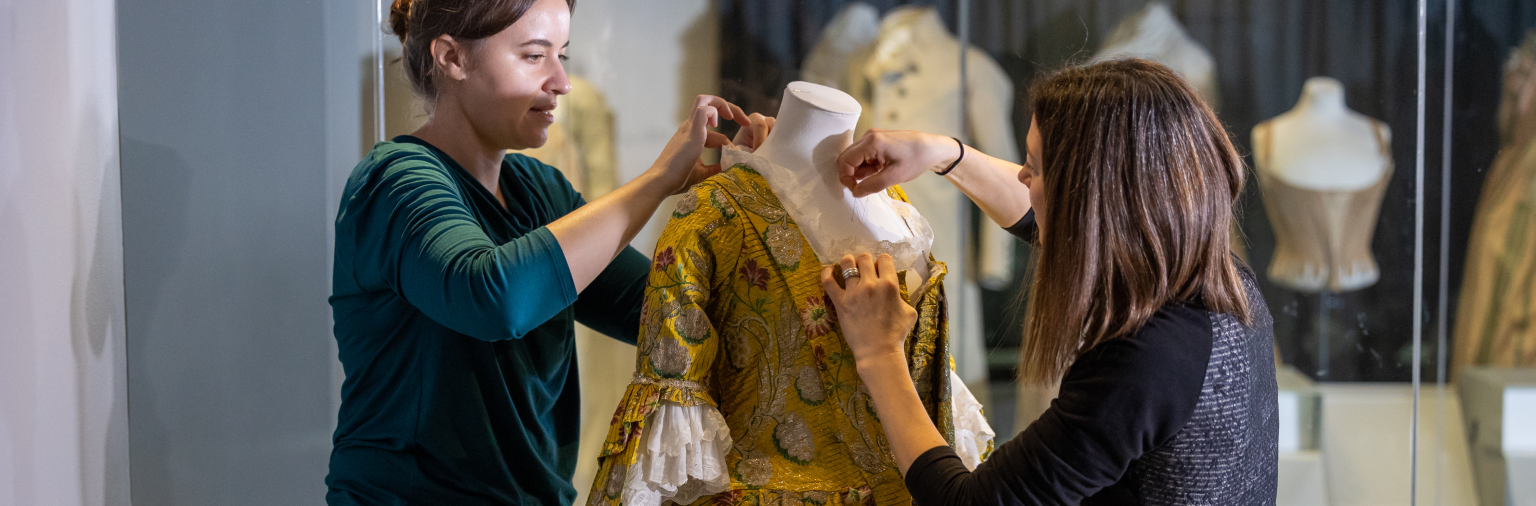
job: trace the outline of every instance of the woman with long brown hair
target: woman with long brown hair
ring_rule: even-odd
[[[1273,366],[1272,321],[1249,268],[1228,251],[1234,204],[1243,187],[1246,167],[1216,116],[1181,78],[1163,66],[1143,60],[1120,60],[1064,69],[1038,80],[1032,87],[1033,118],[1023,168],[982,154],[948,138],[913,132],[873,131],[847,150],[839,160],[845,182],[858,196],[935,171],[946,175],[999,224],[1039,247],[1020,366],[1020,380],[1044,385],[1060,380],[1060,395],[1039,419],[972,471],[966,469],[922,410],[902,356],[902,340],[916,313],[902,300],[889,257],[862,254],[823,270],[823,281],[909,488],[919,504],[1274,504],[1277,462],[1277,393]]]
[[[727,144],[725,136],[708,128],[727,118],[746,125],[736,142],[754,145],[772,123],[715,97],[703,96],[649,169],[628,184],[587,203],[555,168],[506,150],[543,146],[558,98],[571,90],[562,65],[574,0],[395,0],[390,14],[392,31],[400,38],[405,71],[431,112],[421,129],[375,145],[349,177],[338,213],[331,303],[340,358],[346,374],[327,480],[329,504],[570,504],[577,494],[571,481],[578,447],[580,409],[573,328],[578,321],[617,339],[634,343],[650,261],[627,245],[664,199],[719,171],[698,161],[703,148]]]

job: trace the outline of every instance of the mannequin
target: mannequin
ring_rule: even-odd
[[[1301,99],[1292,110],[1253,128],[1254,159],[1267,210],[1277,236],[1277,248],[1268,272],[1272,282],[1307,293],[1354,291],[1374,284],[1380,275],[1369,246],[1380,205],[1392,168],[1389,145],[1391,131],[1383,124],[1346,108],[1342,83],[1329,77],[1314,77],[1305,83]]]
[[[1468,245],[1465,275],[1461,288],[1454,334],[1454,375],[1458,376],[1465,366],[1536,367],[1536,326],[1531,325],[1536,316],[1536,259],[1536,217],[1533,212],[1536,207],[1536,32],[1513,51],[1505,68],[1504,89],[1499,111],[1501,147],[1488,172],[1480,195]]]
[[[1331,77],[1314,77],[1305,82],[1301,99],[1293,109],[1255,127],[1252,133],[1253,154],[1264,204],[1278,241],[1267,273],[1276,284],[1305,293],[1319,293],[1317,366],[1319,379],[1327,379],[1329,368],[1329,312],[1331,294],[1365,288],[1378,281],[1379,271],[1370,247],[1380,206],[1391,175],[1390,132],[1387,125],[1346,108],[1342,84]]]
[[[1152,2],[1141,11],[1122,20],[1106,39],[1092,62],[1121,58],[1143,58],[1163,64],[1181,75],[1213,109],[1218,108],[1219,98],[1214,59],[1207,51],[1191,38],[1175,17],[1167,5],[1161,2]]]
[[[850,90],[847,71],[850,58],[874,42],[879,32],[880,21],[878,9],[866,3],[855,1],[843,7],[824,28],[821,36],[806,58],[801,69],[801,80],[844,90]]]
[[[726,148],[721,164],[730,168],[685,192],[660,239],[646,294],[634,379],[624,393],[601,451],[589,503],[643,505],[710,500],[715,504],[856,503],[902,504],[910,501],[864,387],[819,281],[823,258],[866,249],[873,242],[906,257],[904,294],[919,316],[906,342],[909,371],[925,407],[966,463],[977,464],[990,449],[992,434],[976,401],[949,367],[943,280],[947,267],[927,254],[923,218],[911,209],[899,187],[857,200],[837,181],[834,160],[849,143],[859,114],[858,103],[838,90],[798,81],[786,89],[773,131],[755,153]]]
[[[993,156],[1015,162],[1020,160],[1012,126],[1013,84],[999,65],[979,49],[967,48],[965,89],[960,88],[960,41],[950,34],[935,8],[910,6],[891,10],[881,22],[876,42],[850,60],[849,75],[850,91],[865,109],[857,130],[860,134],[869,128],[918,130],[955,137]],[[924,176],[902,185],[912,203],[934,225],[933,255],[947,262],[953,275],[945,280],[951,296],[950,332],[954,339],[956,368],[972,389],[983,393],[987,377],[981,306],[980,283],[998,287],[1012,280],[1013,248],[1017,240],[997,226],[986,225],[977,229],[979,249],[972,246],[971,202],[953,185],[939,177]]]
[[[861,110],[857,101],[847,94],[825,86],[798,81],[787,85],[774,129],[754,153],[728,148],[722,154],[722,167],[746,162],[761,173],[797,224],[823,264],[837,263],[843,255],[865,252],[892,254],[898,270],[916,269],[918,275],[909,279],[926,280],[928,273],[926,262],[932,242],[932,232],[927,222],[911,205],[893,200],[883,192],[857,199],[839,181],[835,163],[838,155],[853,142],[852,134]]]

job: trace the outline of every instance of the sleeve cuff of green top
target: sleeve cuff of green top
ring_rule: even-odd
[[[561,288],[558,308],[562,309],[568,307],[576,301],[578,294],[574,285],[574,281],[561,245],[546,225],[528,233],[527,237],[538,242],[540,252],[547,257],[543,259],[550,267],[554,278],[552,281]],[[545,297],[547,294],[532,294],[536,297]]]

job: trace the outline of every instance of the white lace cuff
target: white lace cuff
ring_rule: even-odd
[[[656,410],[647,416],[638,442],[639,446],[635,463],[629,466],[626,474],[622,503],[628,505],[659,506],[664,500],[686,505],[703,496],[728,490],[730,480],[725,463],[725,456],[733,441],[725,420],[716,408],[705,404],[686,406],[663,400]]]
[[[952,410],[955,430],[955,451],[967,468],[973,471],[980,463],[984,452],[996,435],[982,414],[982,405],[968,389],[955,371],[950,370]]]

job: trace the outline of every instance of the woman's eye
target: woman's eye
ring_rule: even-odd
[[[558,55],[558,59],[563,62],[569,60],[569,58],[567,55],[561,54],[562,55]]]
[[[545,56],[544,54],[531,54],[525,57],[531,62],[537,63],[542,60]]]

